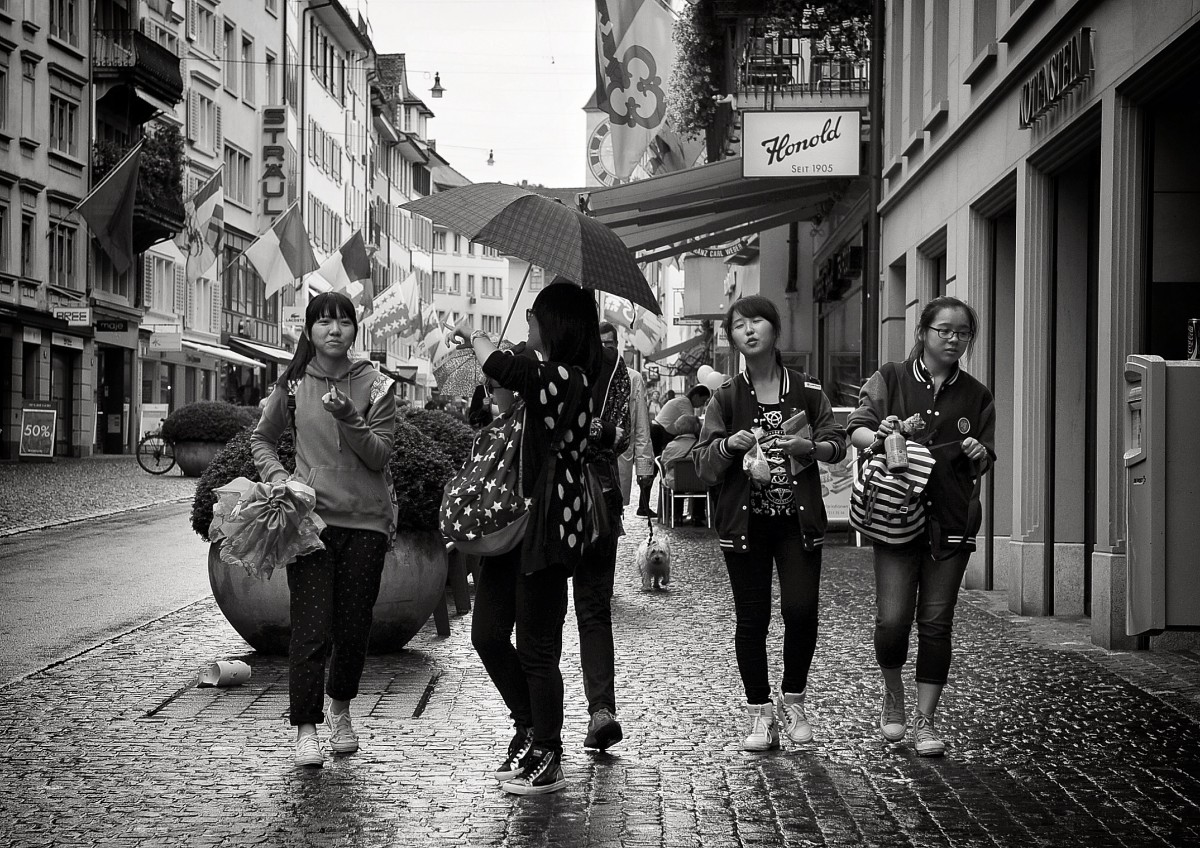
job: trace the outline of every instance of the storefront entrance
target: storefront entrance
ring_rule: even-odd
[[[123,348],[97,345],[97,384],[96,401],[98,414],[96,443],[100,453],[123,454],[126,441],[126,406],[130,401],[128,374],[130,352]]]
[[[71,457],[74,440],[74,396],[75,392],[74,375],[75,364],[80,354],[75,350],[55,346],[51,349],[50,366],[50,400],[55,404],[57,411],[57,423],[55,433],[55,456]]]

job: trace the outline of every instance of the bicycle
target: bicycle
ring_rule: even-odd
[[[147,472],[156,475],[166,474],[176,465],[172,442],[163,437],[160,429],[155,431],[146,433],[139,442],[136,455],[138,464]]]

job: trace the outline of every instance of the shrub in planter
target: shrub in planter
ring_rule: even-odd
[[[458,417],[442,410],[406,409],[404,414],[408,421],[435,441],[443,450],[455,470],[461,468],[469,456],[474,439],[474,431]]]
[[[164,438],[174,442],[199,441],[212,441],[224,443],[248,426],[256,423],[261,412],[257,407],[242,407],[219,401],[197,401],[180,408],[163,420],[162,431]]]

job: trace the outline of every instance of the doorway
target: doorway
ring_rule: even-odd
[[[54,403],[57,410],[57,424],[55,430],[55,456],[67,457],[72,456],[74,420],[74,367],[78,352],[68,348],[53,347],[51,351],[50,364],[50,400]]]
[[[126,389],[127,353],[125,349],[97,344],[97,387],[98,431],[96,441],[102,453],[119,454],[124,452],[125,445],[123,416],[128,393]]]

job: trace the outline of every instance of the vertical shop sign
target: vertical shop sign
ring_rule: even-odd
[[[286,163],[286,107],[280,106],[265,107],[262,114],[262,150],[263,170],[261,180],[261,191],[263,199],[263,215],[272,221],[286,209],[287,179],[285,167]]]

